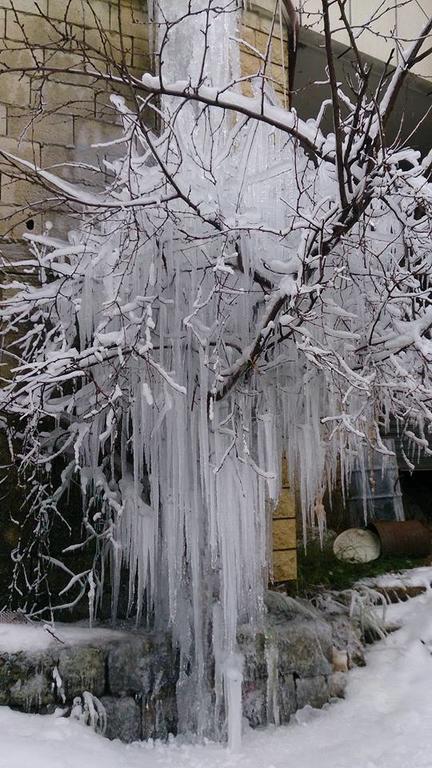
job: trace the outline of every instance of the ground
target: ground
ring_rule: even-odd
[[[107,741],[76,721],[52,716],[23,715],[0,706],[0,768],[292,768],[390,768],[432,768],[432,718],[431,695],[432,663],[432,591],[429,587],[426,593],[403,603],[388,607],[388,622],[402,624],[401,628],[369,649],[366,667],[351,671],[346,699],[329,705],[321,712],[308,707],[298,712],[290,726],[246,732],[241,754],[231,754],[221,745],[210,744],[193,746],[181,740],[175,740],[169,745],[144,743],[129,745]]]

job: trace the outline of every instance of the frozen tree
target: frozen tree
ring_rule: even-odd
[[[204,734],[227,713],[230,744],[238,743],[241,721],[241,660],[235,643],[239,621],[259,626],[264,614],[263,592],[269,576],[268,521],[279,492],[282,455],[299,490],[304,522],[324,526],[323,493],[341,477],[344,484],[363,446],[388,454],[382,435],[392,418],[419,448],[428,450],[432,417],[430,253],[432,186],[427,182],[432,159],[387,138],[388,122],[407,74],[428,51],[432,17],[426,17],[417,37],[399,50],[399,65],[383,64],[377,88],[370,88],[370,71],[347,19],[345,0],[322,0],[321,17],[327,63],[319,78],[328,84],[329,97],[313,121],[277,105],[264,54],[247,97],[240,66],[237,0],[158,0],[149,11],[154,28],[156,73],[135,77],[125,69],[77,67],[67,71],[108,83],[123,126],[118,159],[105,164],[109,180],[94,191],[3,152],[3,161],[49,190],[50,198],[71,212],[73,224],[65,240],[52,231],[27,237],[29,252],[13,269],[22,274],[7,285],[11,296],[3,303],[4,333],[16,335],[7,352],[14,360],[14,375],[0,393],[14,459],[29,484],[28,515],[36,522],[36,535],[15,552],[17,573],[26,568],[25,547],[40,545],[40,563],[64,570],[66,582],[55,608],[88,599],[92,618],[108,588],[115,618],[123,578],[129,581],[128,613],[171,629],[180,650],[179,712],[185,727],[192,723],[191,699],[202,702],[192,727]],[[79,573],[51,554],[45,533],[75,488],[79,486],[83,540],[66,548],[92,553],[89,566]],[[344,86],[336,78],[332,33],[335,7],[338,24],[345,26],[355,58],[349,83]],[[333,130],[323,132],[325,112],[331,115]],[[42,73],[47,79],[57,69],[48,65]],[[29,590],[33,576],[26,571],[24,582]]]

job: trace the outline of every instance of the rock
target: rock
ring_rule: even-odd
[[[248,721],[250,726],[254,728],[262,725],[266,722],[267,716],[267,693],[265,680],[251,681],[243,682],[243,715]]]
[[[250,682],[267,678],[267,664],[265,656],[265,637],[263,633],[259,633],[254,637],[250,627],[240,627],[237,637],[240,651],[244,657],[244,665],[243,670],[244,680]]]
[[[266,620],[265,634],[259,632],[254,639],[250,628],[241,627],[237,637],[241,651],[245,656],[244,671],[245,679],[249,681],[260,679],[267,677],[267,665],[265,653],[265,648],[270,644],[277,648],[279,669],[283,670],[285,674],[296,674],[301,677],[311,677],[319,675],[329,675],[332,671],[332,652],[333,646],[331,629],[328,623],[323,621],[296,617],[294,620],[288,622],[273,618]]]
[[[346,652],[348,657],[348,667],[361,666],[365,666],[364,649],[361,640],[361,631],[358,625],[346,615],[340,614],[328,616],[330,622],[334,648],[338,650]]]
[[[296,689],[293,675],[284,675],[282,679],[279,679],[278,690],[278,702],[280,718],[280,722],[281,724],[289,722],[291,715],[297,710],[297,702]]]
[[[280,675],[275,689],[269,689],[267,678],[255,680],[244,680],[243,685],[243,715],[248,721],[250,726],[254,728],[275,721],[275,705],[278,713],[278,719],[281,724],[289,722],[291,716],[296,710],[296,693],[293,675]]]
[[[73,709],[73,700],[87,692],[101,700],[107,711],[107,736],[128,742],[139,739],[165,739],[172,733],[193,731],[199,726],[196,696],[197,684],[186,665],[180,670],[178,653],[172,650],[168,636],[155,633],[143,634],[124,632],[122,636],[103,640],[98,645],[82,644],[58,647],[44,652],[0,653],[0,704],[10,705],[26,711],[49,712],[59,703]],[[345,616],[333,616],[333,638],[330,624],[317,618],[314,610],[303,604],[269,592],[268,610],[263,629],[254,636],[250,626],[239,627],[238,636],[239,648],[244,657],[243,698],[243,713],[250,726],[255,727],[271,722],[286,723],[299,706],[321,707],[332,696],[343,695],[344,679],[333,673],[332,658],[344,657],[346,667],[346,642],[353,643],[349,632],[354,632]],[[219,708],[220,722],[224,721],[224,704],[221,700]],[[214,693],[210,690],[206,692],[210,705]]]
[[[147,697],[153,694],[167,696],[176,684],[178,676],[178,658],[171,650],[165,637],[157,642],[152,636],[133,636],[128,638],[127,642],[115,645],[110,650],[108,656],[108,681],[110,693],[114,695],[138,695]]]
[[[37,653],[29,654],[20,652],[11,654],[1,653],[0,658],[0,703],[21,709],[26,712],[39,711],[45,712],[54,710],[55,702],[53,672],[57,660],[48,653]]]
[[[283,669],[285,673],[294,673],[299,677],[313,677],[332,674],[332,635],[330,627],[326,622],[317,620],[310,620],[298,618],[289,623],[283,622],[274,623],[268,628],[267,633],[277,645],[279,656],[279,668]]]
[[[331,698],[344,698],[347,682],[347,675],[342,672],[334,672],[329,679],[329,689]]]
[[[106,710],[107,722],[105,736],[110,739],[119,739],[124,742],[129,743],[138,740],[142,738],[141,709],[138,703],[131,697],[116,698],[112,697],[102,697],[101,702]]]
[[[177,725],[178,719],[177,704],[174,691],[172,696],[158,698],[152,697],[147,700],[142,702],[142,738],[146,740],[151,738],[154,739],[162,739],[166,740],[170,734],[177,735]]]
[[[296,680],[296,687],[297,703],[298,709],[300,709],[307,705],[309,705],[315,708],[322,708],[328,701],[330,697],[330,689],[327,680],[324,676],[320,675],[312,678],[300,678]]]
[[[114,695],[149,695],[152,687],[152,665],[151,661],[154,648],[153,642],[148,638],[132,637],[126,642],[114,646],[108,653],[108,682],[110,693]]]
[[[58,671],[62,681],[65,695],[68,701],[82,694],[85,689],[97,697],[101,697],[105,691],[105,653],[103,648],[98,648],[85,646],[66,647],[59,651]]]
[[[293,598],[281,592],[270,590],[266,590],[264,597],[265,607],[270,615],[281,620],[289,621],[299,616],[304,618],[313,619],[319,618],[318,612],[306,601],[299,598]]]
[[[333,672],[339,672],[346,673],[348,670],[348,654],[347,650],[339,650],[333,646],[332,655],[332,660]]]

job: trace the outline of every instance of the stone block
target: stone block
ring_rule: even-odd
[[[78,91],[81,86],[85,86],[92,87],[97,80],[97,63],[100,69],[100,61],[90,62],[85,59],[82,52],[71,50],[57,50],[53,49],[46,52],[45,57],[45,66],[61,70],[50,76],[50,80],[76,87]]]
[[[21,42],[30,45],[41,46],[61,41],[60,29],[57,32],[55,25],[50,23],[47,18],[42,18],[40,14],[18,13],[16,16],[13,10],[6,10],[6,28],[5,35],[6,39]]]
[[[286,41],[281,45],[280,39],[273,38],[272,42],[271,55],[271,60],[273,64],[280,65],[284,65],[286,70],[288,66],[288,47]]]
[[[262,725],[266,723],[267,711],[267,699],[266,680],[252,680],[244,681],[242,690],[243,694],[243,715],[248,721],[250,726],[254,728]]]
[[[103,648],[98,648],[83,646],[78,646],[65,648],[60,650],[59,655],[58,671],[63,682],[63,686],[67,701],[71,700],[76,696],[81,695],[84,690],[88,691],[98,697],[102,696],[105,690],[105,654]]]
[[[121,127],[116,125],[104,123],[95,119],[89,119],[78,117],[74,117],[74,140],[75,146],[79,149],[83,147],[87,148],[94,144],[109,142],[117,138],[121,135],[122,131]],[[97,150],[105,153],[109,151],[111,147],[104,147]]]
[[[335,649],[346,652],[348,657],[348,664],[350,668],[354,666],[365,666],[364,649],[361,639],[362,635],[361,630],[347,615],[339,614],[341,615],[333,615],[328,618],[331,623],[333,638],[333,642]]]
[[[287,549],[285,550],[275,550],[272,554],[273,561],[272,564],[272,578],[273,582],[278,583],[291,580],[295,580],[297,577],[297,553],[296,549]]]
[[[37,109],[41,103],[45,110],[54,110],[66,114],[75,114],[87,116],[94,114],[94,106],[95,90],[90,87],[82,85],[75,87],[74,85],[53,80],[39,82],[33,81],[32,85],[31,98],[33,107]]]
[[[125,34],[121,35],[115,32],[102,30],[102,34],[98,29],[89,29],[85,28],[85,45],[90,48],[90,53],[99,52],[100,56],[118,63],[124,62],[127,66],[131,66],[133,57],[133,40],[131,36]]]
[[[4,171],[1,175],[0,192],[2,203],[16,205],[25,206],[30,205],[41,199],[42,194],[40,187],[31,181],[27,181],[23,179],[16,179],[10,178]]]
[[[278,650],[278,664],[279,672],[284,674],[293,673],[300,677],[315,677],[319,675],[329,675],[332,671],[332,652],[333,648],[331,630],[327,623],[319,620],[310,620],[299,617],[290,622],[280,621],[276,618],[268,617],[268,622],[266,633]]]
[[[273,550],[277,550],[296,549],[296,519],[274,518],[272,524],[272,542]]]
[[[0,8],[14,10],[20,13],[23,12],[36,15],[41,13],[46,14],[48,9],[48,0],[0,0]]]
[[[247,24],[243,24],[240,35],[240,39],[248,44],[241,50],[251,50],[246,46],[251,46],[255,48],[256,46],[256,42],[255,29]]]
[[[299,710],[307,705],[317,708],[321,708],[329,701],[330,695],[330,688],[326,677],[320,675],[312,678],[300,678],[296,680],[296,688],[297,706]]]
[[[329,690],[330,698],[344,698],[347,684],[347,675],[342,672],[334,672],[329,679]]]
[[[50,18],[65,21],[69,24],[80,26],[95,27],[99,24],[105,29],[109,29],[110,7],[109,3],[102,0],[92,0],[89,3],[84,0],[53,0],[49,0],[49,14]]]
[[[6,41],[0,52],[0,63],[2,65],[2,70],[10,69],[21,69],[23,70],[28,68],[33,69],[43,63],[44,55],[44,50],[33,45],[31,50],[22,43],[14,41]],[[31,73],[36,76],[36,72]],[[8,76],[6,74],[2,76]]]
[[[7,131],[7,109],[5,105],[1,104],[0,105],[0,134],[1,136],[5,136]]]
[[[147,638],[136,637],[125,643],[119,644],[111,648],[108,655],[108,681],[111,694],[118,695],[134,695],[147,696],[151,694],[154,678],[155,648],[153,641]]]
[[[2,72],[0,75],[0,103],[6,104],[10,104],[15,106],[28,107],[30,103],[31,93],[31,79],[27,76],[23,76],[19,73]]]
[[[5,205],[0,202],[0,236],[4,236],[16,238],[20,238],[24,233],[28,232],[27,222],[31,219],[33,223],[33,227],[32,231],[38,234],[42,232],[42,217],[36,211],[28,210],[24,210],[17,206]]]
[[[252,633],[248,627],[240,627],[237,638],[241,652],[244,656],[244,680],[249,681],[266,679],[268,674],[265,649],[271,645],[275,647],[277,654],[277,666],[280,679],[284,679],[289,675],[295,674],[300,677],[314,677],[318,675],[326,676],[332,674],[332,662],[333,646],[330,626],[326,622],[304,618],[298,615],[289,619],[280,611],[274,610],[266,619],[265,633],[258,633],[254,638]]]
[[[262,61],[255,55],[249,52],[242,54],[241,61],[241,73],[243,77],[248,77],[255,76],[259,73],[262,63]]]
[[[53,671],[57,660],[49,653],[28,654],[21,652],[13,654],[1,653],[0,658],[0,704],[19,708],[27,712],[53,710],[55,703],[55,698],[53,680]]]
[[[73,128],[73,116],[69,114],[64,114],[58,113],[37,117],[33,121],[27,111],[14,108],[10,106],[8,109],[8,131],[10,135],[26,141],[39,143],[65,146],[73,144],[74,137]]]
[[[275,716],[274,707],[278,710],[280,724],[289,722],[291,715],[297,710],[296,691],[293,674],[282,674],[278,668],[278,678],[274,692],[268,685],[267,676],[253,680],[245,679],[243,683],[243,715],[248,721],[251,727],[258,727],[273,721]]]
[[[135,74],[140,77],[143,73],[148,72],[152,72],[154,68],[150,57],[142,48],[137,41],[134,40],[133,47],[133,51],[132,74]]]
[[[132,38],[144,42],[143,49],[148,47],[148,17],[143,5],[139,11],[137,8],[128,8],[122,5],[114,6],[111,9],[110,23],[112,32],[120,32],[120,24],[123,35],[127,35]],[[118,12],[120,7],[120,21]]]
[[[291,715],[297,710],[297,700],[296,689],[293,675],[288,675],[279,676],[277,701],[279,709],[280,722],[281,724],[289,722]]]
[[[2,140],[2,151],[10,153],[30,162],[39,165],[41,160],[40,146],[38,142],[19,140],[14,138],[8,137],[3,139]],[[5,170],[1,166],[4,166],[7,161],[0,159],[0,169]]]
[[[102,697],[101,702],[106,710],[107,720],[106,737],[110,739],[119,739],[124,742],[129,743],[141,739],[142,735],[141,724],[141,709],[139,704],[131,697],[116,698],[110,697]]]
[[[264,40],[267,40],[271,32],[276,40],[280,39],[281,33],[279,23],[273,24],[272,14],[265,15],[260,13],[257,17],[254,24],[259,32],[257,32],[257,47],[265,46]],[[282,30],[282,35],[284,42],[287,42],[287,30],[284,24]]]
[[[254,637],[249,627],[241,627],[238,632],[237,639],[240,650],[244,657],[244,663],[243,674],[245,683],[251,683],[259,680],[261,681],[267,678],[267,664],[265,656],[265,638],[263,634],[259,633]]]
[[[142,701],[142,738],[146,740],[151,738],[156,739],[162,739],[166,740],[170,734],[176,735],[178,719],[177,704],[175,696],[175,690],[173,690],[170,695],[162,697],[155,697],[153,696]]]
[[[296,518],[296,514],[295,497],[294,493],[289,489],[284,488],[281,494],[277,505],[273,513],[273,518]]]

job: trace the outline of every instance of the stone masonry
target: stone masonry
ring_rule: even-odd
[[[154,67],[149,51],[154,32],[147,21],[146,0],[7,0],[0,0],[0,148],[72,180],[92,186],[99,175],[90,167],[103,168],[104,158],[112,156],[113,149],[89,146],[105,143],[116,136],[117,116],[109,98],[114,86],[101,78],[67,72],[73,68],[104,72],[107,66],[114,75],[122,77],[128,72],[138,76]],[[267,49],[269,33],[273,30],[269,61],[264,74],[273,82],[281,100],[287,102],[287,74],[286,29],[281,37],[279,24],[271,24],[275,0],[259,0],[248,4],[243,27],[240,31],[242,75],[251,78],[262,64],[261,56]],[[64,210],[52,209],[43,214],[40,203],[47,195],[37,184],[11,173],[6,163],[0,160],[0,246],[2,236],[18,238],[26,231],[40,232],[47,218],[54,224],[54,232],[64,230]],[[48,76],[41,76],[41,65],[52,68]],[[116,86],[116,90],[128,95],[127,86]],[[251,86],[246,82],[243,89],[250,94]],[[19,68],[33,68],[23,75]]]
[[[178,655],[171,645],[169,636],[147,632],[112,632],[95,640],[91,632],[85,637],[86,628],[81,628],[80,641],[61,643],[53,639],[45,650],[5,652],[0,649],[0,703],[25,712],[51,713],[59,708],[64,716],[80,714],[89,692],[101,702],[107,714],[106,736],[128,742],[141,739],[158,738],[165,739],[169,735],[194,729],[197,706],[195,698],[188,693],[181,700],[190,711],[178,716],[177,705],[183,689],[192,693],[194,682],[188,679],[185,670],[180,671]],[[296,710],[308,705],[319,709],[336,695],[343,695],[344,675],[335,675],[333,662],[335,642],[331,624],[321,618],[288,608],[281,604],[280,595],[269,593],[267,614],[264,629],[254,636],[249,627],[241,627],[238,634],[239,648],[244,657],[243,713],[252,728],[270,723],[287,723]]]

